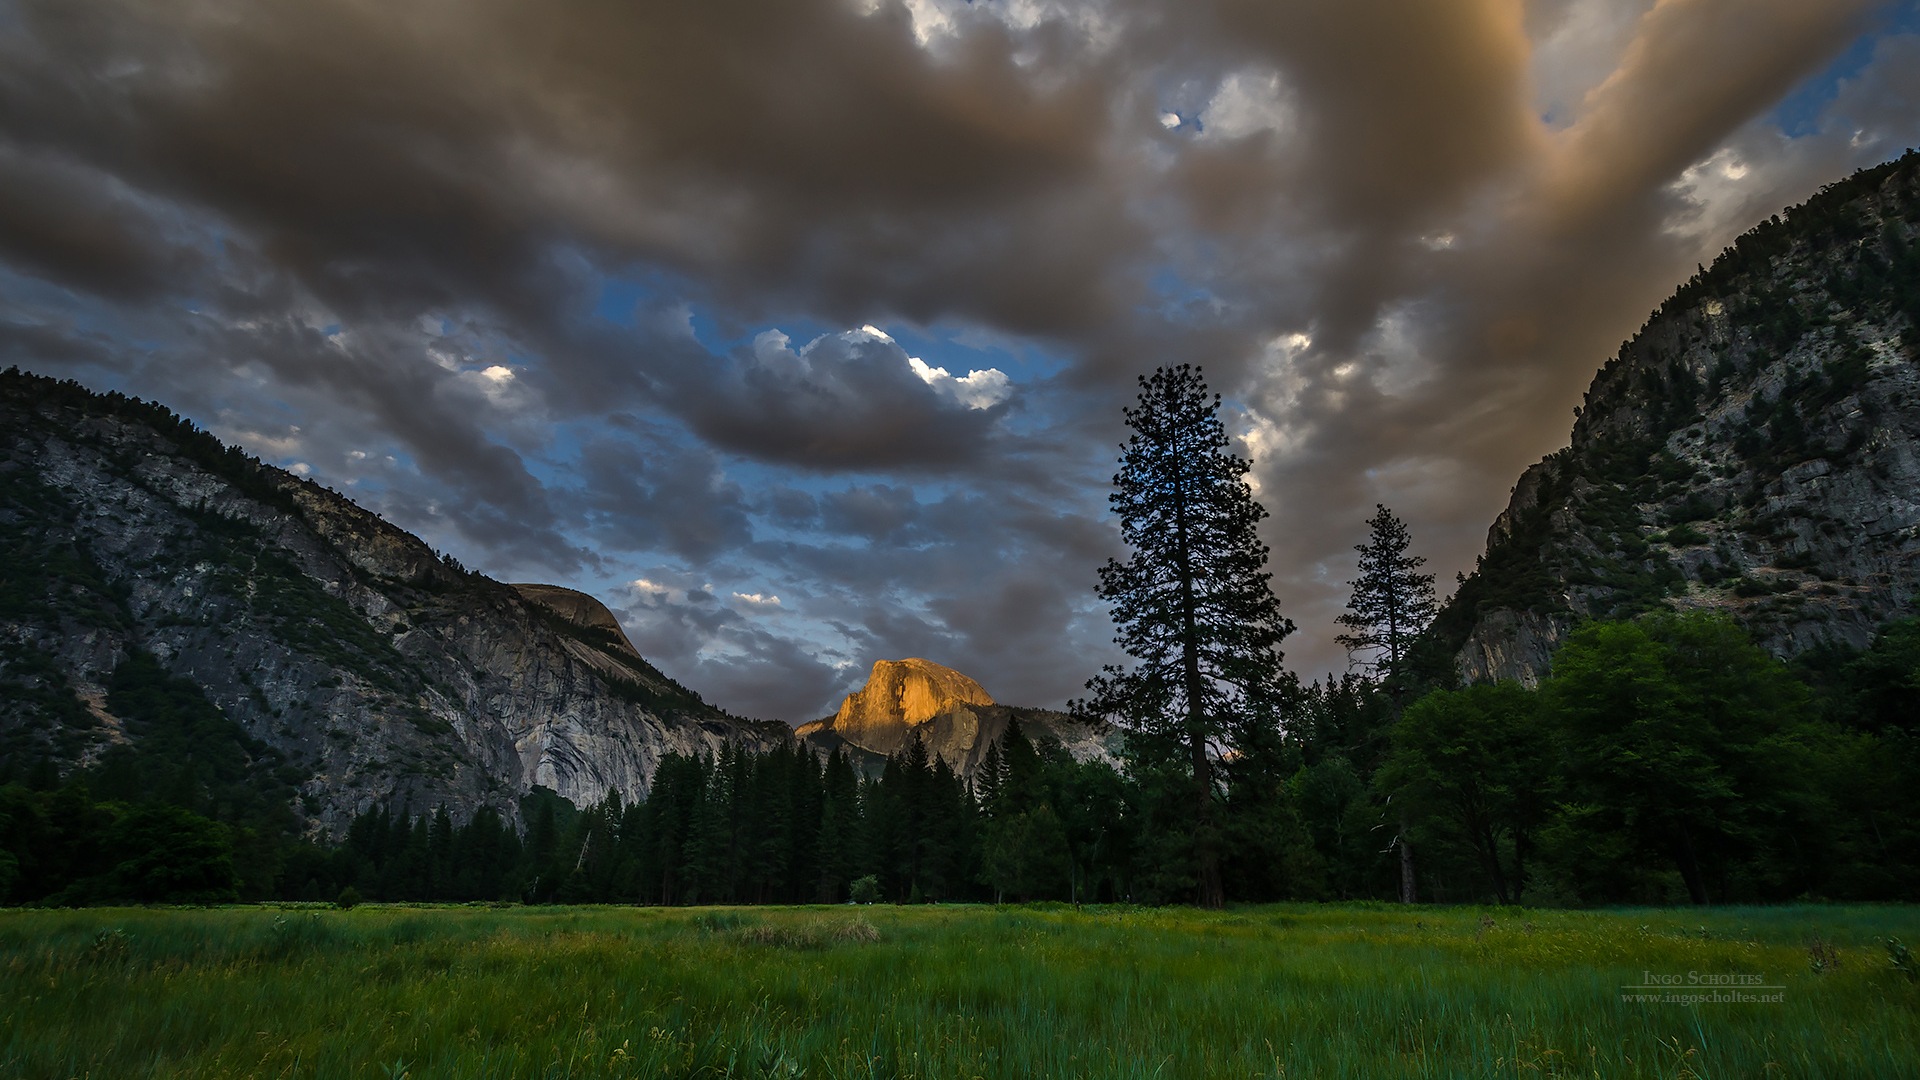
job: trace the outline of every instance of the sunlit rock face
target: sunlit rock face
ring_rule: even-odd
[[[1058,744],[1077,760],[1117,761],[1119,734],[1104,723],[1092,723],[1058,712],[998,705],[977,681],[955,670],[921,658],[876,661],[865,686],[846,697],[836,716],[800,726],[795,735],[823,751],[839,746],[867,765],[908,749],[915,739],[924,742],[929,752],[963,776],[971,776],[991,745],[1003,738],[1011,721],[1017,718],[1029,740]]]
[[[1920,154],[1857,175],[1741,238],[1734,252],[1677,292],[1595,377],[1576,418],[1569,446],[1525,471],[1489,533],[1487,554],[1435,623],[1463,679],[1536,681],[1547,672],[1553,650],[1579,621],[1661,610],[1721,612],[1734,618],[1782,658],[1827,643],[1864,647],[1882,623],[1920,613]]]
[[[0,688],[0,736],[7,748],[82,766],[131,729],[105,708],[113,670],[135,649],[153,655],[169,673],[188,680],[261,747],[254,765],[288,778],[311,831],[339,835],[355,813],[377,806],[420,814],[444,805],[459,820],[488,805],[516,821],[520,797],[539,784],[582,806],[616,791],[629,801],[644,796],[663,754],[716,753],[725,740],[765,748],[790,738],[787,728],[731,718],[662,674],[635,652],[604,604],[572,590],[540,585],[509,586],[463,570],[418,539],[332,491],[228,451],[158,409],[24,375],[0,375],[0,532],[10,564],[9,602],[0,612]]]
[[[996,703],[976,681],[952,669],[917,657],[899,661],[876,661],[866,684],[860,691],[847,696],[832,721],[833,729],[847,740],[875,752],[889,755],[905,748],[910,730],[945,714],[969,717],[976,715],[968,706],[990,706]]]

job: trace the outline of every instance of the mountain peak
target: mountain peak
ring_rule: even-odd
[[[832,724],[845,737],[881,728],[918,726],[961,705],[992,706],[994,701],[977,681],[951,668],[920,658],[876,661],[864,688],[846,697]]]
[[[1676,292],[1596,375],[1578,410],[1568,446],[1526,470],[1489,533],[1487,551],[1434,623],[1435,638],[1465,681],[1516,680],[1530,684],[1547,673],[1555,647],[1585,619],[1619,619],[1650,611],[1713,611],[1730,615],[1770,651],[1783,657],[1828,644],[1866,647],[1882,624],[1920,609],[1920,322],[1920,154],[1910,154],[1832,185],[1808,202],[1759,224]]]
[[[337,836],[364,810],[444,807],[459,821],[488,806],[513,821],[521,798],[539,785],[582,807],[617,791],[628,800],[644,797],[663,755],[715,753],[729,740],[760,748],[786,740],[786,733],[726,715],[645,661],[601,602],[574,590],[538,585],[507,586],[471,571],[345,497],[245,455],[156,404],[11,369],[0,372],[0,549],[9,568],[0,616],[0,683],[40,687],[27,695],[0,687],[0,762],[45,760],[61,771],[87,768],[111,749],[169,755],[141,710],[117,706],[115,685],[140,678],[200,700],[250,792],[305,818],[303,830]]]
[[[989,746],[1000,740],[1017,719],[1028,739],[1056,745],[1077,760],[1115,761],[1119,746],[1118,735],[1109,725],[1043,709],[999,705],[974,679],[951,668],[922,658],[875,661],[865,686],[846,697],[836,715],[799,726],[794,735],[821,753],[844,748],[863,767],[877,768],[880,761],[909,748],[916,739],[957,774],[969,778],[979,767]]]
[[[641,655],[633,646],[610,609],[598,599],[588,594],[566,587],[532,583],[515,583],[510,586],[524,598],[540,605],[568,623],[583,630],[604,636],[609,647],[637,658]]]

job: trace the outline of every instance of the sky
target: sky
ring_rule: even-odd
[[[0,0],[0,363],[156,399],[264,459],[334,488],[494,578],[571,585],[606,601],[644,655],[710,700],[744,715],[799,723],[830,713],[877,659],[922,656],[967,672],[1001,702],[1058,707],[1116,654],[1096,569],[1122,549],[1106,500],[1137,378],[1162,364],[1201,364],[1263,506],[1274,590],[1295,625],[1286,661],[1306,679],[1347,667],[1334,638],[1367,519],[1381,502],[1404,518],[1444,593],[1472,563],[1521,470],[1566,443],[1574,406],[1595,371],[1679,283],[1757,220],[1920,141],[1920,6],[1871,0],[812,0],[621,3],[581,0]]]

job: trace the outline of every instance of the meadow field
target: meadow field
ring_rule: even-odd
[[[0,1077],[253,1077],[388,1078],[733,1077],[903,1078],[1166,1077],[1899,1077],[1920,1076],[1920,987],[1885,942],[1920,942],[1920,907],[1818,907],[1579,911],[1298,905],[1231,910],[966,906],[689,909],[363,906],[354,909],[112,909],[0,912]]]

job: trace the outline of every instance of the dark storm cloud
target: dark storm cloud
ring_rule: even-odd
[[[1481,153],[1442,157],[1434,192],[1374,189],[1384,230],[1342,191],[1331,196],[1324,229],[1296,226],[1295,247],[1319,245],[1327,272],[1308,319],[1291,324],[1312,339],[1286,358],[1254,365],[1239,389],[1274,426],[1255,430],[1263,498],[1277,516],[1264,532],[1275,551],[1276,585],[1304,629],[1289,651],[1309,666],[1339,666],[1326,628],[1345,601],[1354,543],[1375,500],[1395,505],[1413,522],[1416,543],[1442,572],[1469,565],[1519,469],[1564,441],[1579,390],[1653,305],[1745,223],[1701,236],[1672,231],[1668,223],[1688,210],[1682,176],[1846,44],[1877,3],[1733,5],[1701,0],[1667,0],[1646,12],[1609,77],[1589,91],[1563,131],[1515,128],[1528,103],[1521,43],[1491,25],[1489,40],[1464,48],[1491,56],[1508,89],[1489,96],[1485,80],[1470,80],[1482,126],[1509,136],[1480,142]],[[1309,122],[1298,150],[1303,157],[1368,163],[1368,173],[1424,179],[1429,153],[1398,155],[1362,121],[1356,130]],[[1329,116],[1369,116],[1380,104],[1364,79],[1349,94],[1302,95]],[[1752,194],[1772,209],[1809,191],[1784,182]],[[1825,180],[1879,155],[1823,154]],[[1265,305],[1277,318],[1252,323],[1287,328],[1285,306]],[[1382,112],[1394,118],[1424,114],[1405,103]],[[1435,131],[1447,130],[1446,118],[1426,116]]]
[[[468,541],[518,561],[566,572],[576,571],[589,556],[559,536],[559,516],[545,487],[530,473],[520,453],[494,439],[487,427],[510,428],[513,419],[489,399],[484,376],[466,378],[421,357],[432,344],[391,327],[332,336],[292,318],[223,328],[201,345],[209,358],[200,362],[203,372],[218,364],[273,373],[279,386],[296,391],[313,391],[355,420],[398,441],[411,455],[420,472],[445,493],[430,516],[442,519]],[[404,516],[419,519],[418,510]]]
[[[96,370],[110,366],[118,353],[111,343],[75,333],[71,326],[37,320],[28,321],[0,320],[0,358],[8,365],[31,369],[50,368],[65,370]]]
[[[62,283],[117,299],[139,300],[157,296],[194,277],[201,260],[196,250],[167,243],[168,225],[154,209],[134,201],[111,177],[64,160],[34,155],[0,144],[0,247],[22,268]]]
[[[815,311],[944,313],[961,308],[1024,330],[1095,317],[1114,270],[1103,254],[1126,229],[1086,194],[1107,115],[1097,81],[1040,87],[989,30],[938,61],[917,49],[900,12],[863,16],[842,5],[704,5],[673,10],[495,3],[388,10],[345,2],[257,6],[106,3],[25,5],[25,31],[9,38],[8,127],[40,155],[115,173],[130,190],[208,210],[330,319],[361,326],[450,309],[484,313],[507,338],[545,349],[558,367],[580,370],[580,331],[567,324],[588,297],[580,272],[644,260],[703,275],[702,291],[756,308],[792,300]],[[655,389],[711,443],[743,454],[825,468],[949,464],[977,457],[990,416],[944,404],[878,345],[835,343],[800,371],[747,354],[722,364],[625,353],[614,361],[654,379],[575,380],[551,401],[598,409]],[[4,230],[15,261],[111,267],[136,283],[153,261],[127,229],[71,230],[66,250]],[[45,221],[49,208],[21,202],[19,217]]]
[[[642,257],[713,275],[716,289],[754,306],[770,291],[847,309],[952,310],[956,294],[983,306],[980,316],[1028,329],[1097,316],[1117,217],[1086,200],[1108,118],[1102,84],[1088,78],[1045,89],[1013,60],[1007,40],[984,28],[939,62],[916,48],[900,12],[863,16],[842,3],[651,5],[488,3],[388,7],[327,0],[281,5],[114,2],[23,4],[28,28],[8,49],[9,126],[17,138],[112,170],[137,187],[217,208],[332,306],[361,313],[482,300],[533,319],[552,298],[541,257],[548,244],[566,238],[614,260]],[[1018,268],[1037,231],[1056,255]],[[976,280],[980,297],[950,289],[949,276]]]
[[[1507,0],[1426,0],[1398,5],[1390,19],[1363,5],[1316,0],[1292,5],[1227,0],[1211,6],[1226,50],[1276,71],[1284,88],[1290,122],[1260,136],[1229,139],[1189,155],[1181,178],[1202,222],[1232,229],[1282,224],[1337,230],[1339,274],[1314,308],[1324,331],[1351,334],[1364,328],[1380,289],[1394,285],[1395,247],[1443,223],[1492,178],[1520,164],[1537,137],[1521,88],[1528,48]],[[1359,292],[1345,306],[1342,288]]]
[[[911,491],[895,485],[860,485],[819,497],[824,542],[790,545],[764,555],[791,580],[805,581],[812,594],[806,609],[835,627],[859,670],[839,694],[854,690],[873,658],[924,656],[977,675],[998,699],[1015,703],[1059,705],[1102,663],[1115,659],[1104,617],[1085,617],[1098,565],[1120,551],[1115,529],[1099,515],[1098,497],[1076,504],[1041,503],[1029,498],[958,493],[925,502],[913,501]]]
[[[1288,653],[1310,669],[1342,662],[1329,640],[1361,524],[1378,500],[1400,509],[1441,574],[1468,565],[1518,469],[1564,441],[1572,404],[1593,370],[1680,279],[1758,217],[1919,136],[1913,41],[1889,37],[1802,138],[1784,139],[1765,114],[1889,7],[1869,0],[1410,0],[1392,8],[1327,0],[1021,4],[815,0],[625,5],[586,2],[33,0],[0,8],[1,351],[29,367],[111,373],[130,389],[199,409],[333,477],[364,478],[376,506],[505,574],[613,575],[657,555],[679,601],[645,589],[627,610],[640,646],[689,683],[744,711],[806,719],[876,657],[924,654],[970,671],[1006,700],[1058,703],[1108,655],[1091,584],[1114,539],[1103,492],[1134,376],[1160,362],[1202,361],[1256,463],[1279,594],[1302,629]],[[851,328],[894,321],[1035,347],[1059,363],[983,397],[917,374],[897,343]],[[645,294],[632,322],[603,310],[610,277]],[[766,330],[809,326],[802,342]]]
[[[1064,633],[1076,618],[1076,601],[1085,594],[1090,575],[1048,573],[1045,566],[1011,567],[978,590],[958,591],[935,598],[928,608],[959,642],[955,662],[962,670],[982,672],[991,693],[1006,702],[1055,704],[1063,682],[1072,690],[1099,667],[1088,665],[1087,641]],[[1092,643],[1103,644],[1101,633]],[[1071,641],[1071,650],[1060,647]]]
[[[617,596],[610,603],[631,640],[641,653],[716,704],[738,714],[755,718],[780,718],[799,723],[831,711],[848,690],[849,668],[824,661],[818,650],[767,629],[750,618],[715,603],[703,592],[677,601],[666,595],[641,591],[624,605]]]
[[[921,508],[911,488],[876,483],[829,494],[820,500],[820,515],[823,528],[831,532],[859,535],[874,543],[892,543],[921,518]]]
[[[1876,46],[1868,75],[1842,80],[1831,112],[1834,117],[1848,124],[1853,131],[1881,138],[1913,125],[1914,102],[1920,101],[1920,35],[1907,34],[1881,40]]]
[[[665,551],[697,562],[750,543],[752,532],[740,487],[726,480],[713,453],[679,445],[652,432],[641,433],[642,446],[629,426],[623,426],[620,438],[596,438],[581,449],[577,471],[578,490],[570,494],[575,505],[591,517],[585,533],[596,548],[607,551]]]
[[[687,367],[663,379],[676,408],[709,443],[759,460],[819,469],[912,469],[960,464],[981,456],[1000,407],[974,408],[946,399],[913,372],[898,344],[858,332],[825,336],[796,351],[782,334],[763,334],[747,354],[701,368]]]

